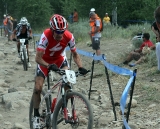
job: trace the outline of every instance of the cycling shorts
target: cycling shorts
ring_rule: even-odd
[[[36,70],[35,76],[40,76],[44,78],[45,80],[45,78],[48,74],[48,69],[47,68],[42,66],[38,64]],[[69,64],[66,58],[62,63],[62,65],[60,67],[61,70],[62,68],[67,66],[69,69]]]

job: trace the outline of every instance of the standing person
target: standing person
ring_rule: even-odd
[[[108,13],[106,13],[104,19],[103,17],[103,22],[108,25],[110,25],[110,16],[109,18]]]
[[[151,30],[153,31],[156,36],[156,42],[159,42],[160,40],[160,38],[159,29],[158,29],[156,21],[154,21],[151,26]]]
[[[154,15],[155,21],[152,25],[152,30],[156,35],[156,41],[159,43],[156,43],[156,55],[157,59],[158,63],[157,61],[158,65],[158,69],[160,72],[160,6],[158,6],[154,12]]]
[[[123,64],[127,65],[129,65],[127,64],[133,60],[136,60],[136,62],[131,64],[129,64],[130,68],[131,67],[137,66],[136,65],[141,63],[143,60],[143,56],[144,56],[146,55],[142,53],[142,51],[143,47],[147,46],[148,47],[151,49],[155,49],[155,47],[153,43],[149,40],[150,38],[150,34],[148,33],[144,33],[143,36],[143,42],[140,47],[139,49],[135,49],[134,51],[130,52],[126,59],[123,63]]]
[[[96,54],[97,56],[101,54],[100,47],[100,46],[101,31],[100,31],[102,28],[102,23],[101,19],[97,16],[95,12],[90,12],[90,16],[91,20],[95,23],[94,24],[91,28],[91,29],[92,30],[87,33],[92,37],[91,41],[92,39],[92,46],[93,50],[96,50]],[[97,61],[94,63],[98,63],[101,61]]]
[[[7,22],[8,20],[5,14],[4,15],[3,23],[4,27],[4,33],[5,37],[8,36],[7,27]]]
[[[26,49],[27,47],[28,59],[28,67],[31,67],[31,63],[29,61],[29,55],[28,44],[28,40],[31,39],[32,39],[32,30],[30,24],[29,24],[27,19],[25,18],[27,17],[22,17],[20,21],[20,24],[19,22],[13,32],[12,37],[13,37],[13,41],[17,41],[17,39],[26,38],[27,38],[29,39],[25,41]],[[18,55],[20,58],[20,43],[18,40],[17,45]]]
[[[78,13],[76,9],[74,9],[73,18],[73,22],[78,22]]]
[[[95,16],[99,16],[95,13],[95,8],[91,8],[90,10],[89,17],[89,23],[91,30],[92,28],[95,24],[95,21],[91,19],[90,14],[92,12],[93,12],[97,15]],[[92,35],[90,35],[91,43],[89,46],[90,48],[92,45]]]
[[[12,21],[11,20],[11,16],[9,15],[7,15],[7,29],[8,37],[8,41],[11,41],[12,39],[13,25]]]
[[[37,66],[35,78],[35,85],[33,93],[33,97],[34,115],[34,120],[33,125],[36,129],[37,128],[41,126],[40,123],[39,105],[40,103],[40,95],[42,90],[43,84],[45,79],[48,74],[48,70],[51,70],[56,71],[58,68],[63,69],[69,69],[69,64],[66,57],[65,50],[66,47],[69,46],[73,56],[74,61],[77,65],[80,73],[82,74],[86,74],[87,72],[87,70],[86,69],[82,67],[82,64],[81,59],[78,53],[76,52],[75,41],[73,34],[67,30],[68,24],[66,19],[62,16],[58,14],[56,14],[51,17],[49,22],[50,24],[50,28],[46,29],[41,36],[39,44],[37,48],[36,56],[35,59],[37,63]],[[38,127],[35,127],[37,125]]]

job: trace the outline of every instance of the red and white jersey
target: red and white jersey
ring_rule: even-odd
[[[63,35],[63,39],[60,41],[56,41],[53,36],[53,32],[49,29],[46,29],[41,36],[39,44],[37,48],[37,51],[43,51],[44,53],[43,57],[42,57],[44,61],[45,61],[50,64],[56,63],[55,64],[59,67],[60,67],[62,63],[65,60],[66,56],[65,49],[68,45],[69,46],[71,51],[76,51],[75,42],[75,40],[72,33],[67,30],[65,31]]]

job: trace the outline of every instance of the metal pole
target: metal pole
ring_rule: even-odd
[[[92,85],[92,81],[94,68],[94,58],[92,62],[92,66],[91,71],[92,69],[91,73],[90,86],[89,92],[88,97],[89,95],[89,101],[90,99],[90,93],[93,91],[91,89]],[[94,52],[93,57],[95,54]]]
[[[130,100],[128,104],[128,109],[126,117],[127,124],[128,123],[130,111],[131,107],[133,94],[135,82],[137,70],[136,68],[133,73],[134,75],[133,74],[134,78],[133,81],[131,85],[130,94]],[[122,129],[126,129],[124,125],[123,124]]]
[[[130,91],[130,100],[128,104],[128,110],[126,118],[127,123],[129,119],[129,116],[131,107],[133,94],[135,82],[137,70],[136,68],[133,73],[134,75],[135,73],[134,77]]]
[[[117,119],[115,107],[113,96],[110,82],[108,71],[108,70],[105,66],[105,71],[107,79],[108,86],[109,88],[111,101],[113,108],[114,118],[115,116],[115,121],[117,121]]]

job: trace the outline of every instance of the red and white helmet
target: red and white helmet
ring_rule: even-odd
[[[67,29],[68,25],[67,20],[62,16],[58,14],[54,14],[50,19],[50,22],[49,23],[52,29],[54,30],[65,31]]]

